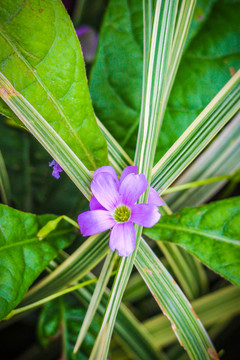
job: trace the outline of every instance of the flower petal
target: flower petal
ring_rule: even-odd
[[[120,185],[119,193],[122,195],[122,202],[126,205],[134,205],[138,199],[146,190],[148,186],[148,183],[144,174],[134,175],[136,174],[128,174]]]
[[[120,196],[118,190],[118,185],[112,175],[106,172],[101,172],[96,175],[91,183],[91,189],[93,194],[102,206],[108,210],[113,210],[118,204],[120,200]]]
[[[114,179],[118,185],[120,184],[117,174],[115,170],[112,166],[103,166],[94,171],[94,178],[100,173],[107,173],[111,174]]]
[[[110,235],[109,246],[112,251],[113,251],[117,250],[119,255],[124,257],[128,256],[134,251],[136,243],[136,239],[135,230],[133,225],[131,221],[126,223],[116,224],[113,228]]]
[[[83,236],[88,236],[100,233],[104,231],[109,229],[114,226],[115,222],[112,216],[109,211],[103,210],[96,210],[92,211],[87,211],[78,215],[78,222],[80,229],[81,232]]]
[[[139,204],[132,206],[131,216],[130,221],[142,226],[145,227],[149,228],[156,224],[159,220],[161,216],[159,212],[158,211],[158,207],[152,204]]]
[[[120,182],[122,182],[125,178],[128,175],[132,173],[136,175],[137,175],[138,170],[138,166],[129,166],[127,167],[123,170],[121,175]]]
[[[90,210],[106,210],[98,201],[95,196],[93,196],[90,201],[89,206],[90,206]]]
[[[151,187],[150,186],[148,200],[148,204],[152,204],[158,206],[164,206],[165,204],[164,202],[160,197],[156,190]]]

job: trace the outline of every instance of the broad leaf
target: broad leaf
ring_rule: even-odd
[[[233,73],[238,69],[240,64],[239,57],[238,14],[240,10],[239,4],[234,2],[230,4],[219,1],[212,7],[213,1],[198,1],[189,37],[187,43],[188,47],[180,66],[170,98],[161,130],[156,156],[157,160],[162,156],[230,78]],[[101,120],[130,155],[134,154],[140,111],[142,72],[142,2],[137,0],[129,1],[111,0],[101,30],[97,59],[91,74],[90,88],[94,106],[97,114]]]
[[[106,143],[96,123],[88,89],[83,58],[78,40],[70,20],[60,0],[35,0],[28,2],[21,0],[12,1],[8,0],[1,3],[0,26],[0,70],[20,93],[28,100],[60,135],[88,168],[93,169],[107,162],[107,152]],[[16,119],[11,110],[0,100],[0,112],[8,117]]]
[[[57,229],[49,234],[44,240],[39,241],[37,234],[41,228],[47,224],[47,222],[56,218],[54,215],[47,215],[37,216],[33,214],[21,212],[4,205],[0,205],[0,271],[1,275],[0,280],[0,320],[6,316],[12,309],[18,305],[29,287],[45,268],[57,255],[59,251],[71,243],[73,230],[72,226],[64,222],[60,222]]]
[[[85,311],[80,306],[79,301],[70,297],[65,296],[54,301],[47,303],[44,307],[40,316],[38,324],[38,336],[41,343],[44,346],[48,345],[50,341],[59,337],[62,338],[62,342],[64,345],[61,351],[61,359],[78,360],[76,359],[86,360],[88,359],[100,326],[96,321],[93,321],[82,345],[76,356],[73,352],[74,345],[76,341],[79,330],[83,322],[85,315]]]
[[[201,261],[213,270],[221,275],[236,285],[240,286],[240,197],[236,197],[216,202],[196,208],[186,208],[175,214],[170,216],[166,216],[162,217],[159,223],[150,229],[145,229],[145,234],[158,241],[166,241],[178,244],[197,257]]]

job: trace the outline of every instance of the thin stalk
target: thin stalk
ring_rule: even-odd
[[[232,175],[221,175],[219,176],[218,176],[206,179],[196,181],[184,184],[171,187],[167,189],[163,192],[163,195],[166,194],[182,191],[188,189],[197,187],[217,182],[224,180],[232,180],[230,179],[234,176]]]
[[[82,14],[85,3],[85,0],[76,0],[75,5],[73,10],[72,19],[74,26],[77,27],[80,25],[81,21]]]
[[[7,205],[9,204],[11,196],[10,182],[9,181],[8,175],[3,157],[1,151],[0,152],[0,192],[2,199],[3,203]]]
[[[64,303],[62,298],[59,299],[59,304],[61,323],[61,327],[62,331],[61,332],[62,334],[61,339],[62,345],[62,349],[61,358],[64,360],[68,360],[67,357],[67,332],[66,315],[65,310]]]
[[[29,134],[25,132],[20,135],[22,135],[23,147],[23,161],[24,165],[23,170],[23,187],[25,190],[24,202],[22,210],[26,212],[31,212],[32,208],[32,184],[30,162],[30,143]]]
[[[90,284],[94,283],[98,281],[98,278],[95,278],[70,287],[68,288],[55,293],[40,300],[25,306],[12,310],[4,319],[4,320],[8,320],[12,318],[14,316],[24,312],[27,311],[31,310],[57,298],[72,292],[82,287],[88,286]]]

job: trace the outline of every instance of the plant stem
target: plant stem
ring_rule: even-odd
[[[76,2],[72,16],[72,20],[75,27],[78,27],[81,21],[81,18],[85,2],[85,0],[77,0]]]
[[[4,204],[9,205],[10,199],[11,199],[11,195],[10,184],[7,171],[4,160],[0,149],[0,195]]]
[[[4,319],[4,320],[8,320],[12,318],[14,316],[23,312],[33,309],[46,303],[57,298],[74,291],[78,289],[89,285],[98,281],[98,277],[95,278],[70,287],[62,290],[31,304],[12,310]],[[115,271],[111,273],[111,276],[113,276],[117,273]]]
[[[220,176],[209,178],[192,182],[184,184],[171,187],[170,187],[164,191],[163,195],[176,192],[185,190],[191,188],[201,186],[212,183],[217,182],[224,180],[229,180],[234,176],[232,175],[220,175]]]

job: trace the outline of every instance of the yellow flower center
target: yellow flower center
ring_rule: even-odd
[[[114,218],[117,222],[122,223],[126,222],[130,219],[131,213],[131,209],[129,208],[125,205],[122,205],[118,207],[115,209],[114,215]]]

